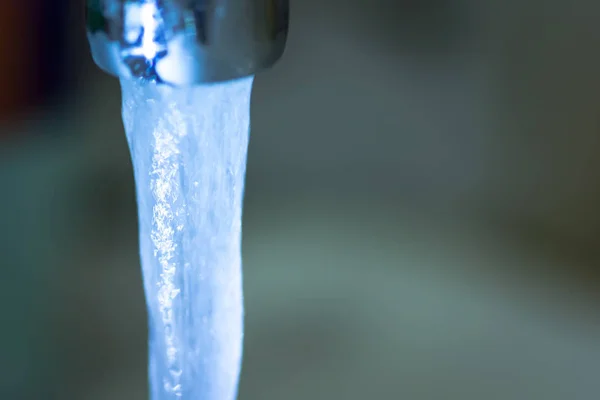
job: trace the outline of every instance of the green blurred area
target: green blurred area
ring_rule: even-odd
[[[293,31],[286,56],[276,68],[257,77],[253,95],[252,128],[244,221],[244,264],[247,328],[240,399],[362,399],[376,396],[396,399],[595,399],[600,386],[596,378],[600,360],[600,337],[597,308],[600,217],[600,119],[597,97],[600,88],[597,17],[600,6],[582,1],[570,2],[570,13],[557,4],[538,1],[501,5],[470,1],[417,7],[406,2],[348,2],[307,0],[293,5]],[[133,176],[121,123],[119,84],[92,67],[84,41],[73,44],[81,69],[76,92],[0,126],[10,136],[0,143],[0,219],[2,315],[0,377],[0,399],[147,399],[145,309],[138,261]]]

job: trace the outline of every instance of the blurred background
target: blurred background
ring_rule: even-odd
[[[600,3],[593,0],[553,1],[407,0],[292,0],[292,27],[286,54],[277,67],[257,77],[252,100],[252,128],[244,221],[244,265],[247,320],[240,400],[321,399],[598,399],[600,388],[599,264],[600,260]],[[0,7],[0,266],[5,273],[0,282],[0,399],[146,399],[146,318],[138,255],[133,175],[121,121],[119,82],[98,72],[89,57],[83,25],[83,1],[8,0]]]

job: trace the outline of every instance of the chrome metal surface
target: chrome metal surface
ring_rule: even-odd
[[[86,28],[93,58],[98,66],[110,74],[120,77],[141,77],[158,82],[179,86],[212,83],[236,79],[251,75],[274,64],[283,54],[287,37],[289,12],[288,0],[86,0]]]

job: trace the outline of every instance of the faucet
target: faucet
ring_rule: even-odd
[[[86,29],[93,59],[102,70],[120,78],[138,78],[174,86],[186,86],[215,83],[234,80],[253,75],[262,70],[270,67],[279,60],[284,52],[288,32],[289,8],[288,0],[86,0]]]

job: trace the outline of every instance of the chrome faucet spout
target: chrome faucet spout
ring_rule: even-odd
[[[249,76],[273,65],[283,54],[287,37],[289,16],[289,0],[86,0],[86,28],[93,58],[98,66],[107,72],[120,78],[139,77],[176,86],[216,83]]]

